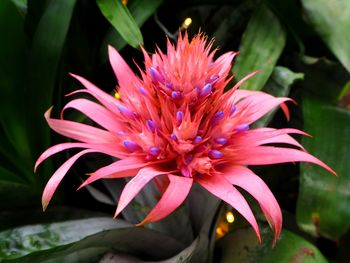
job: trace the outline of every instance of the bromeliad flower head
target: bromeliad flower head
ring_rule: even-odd
[[[103,178],[114,178],[133,177],[123,189],[116,211],[115,217],[125,208],[146,184],[152,180],[164,183],[166,188],[157,204],[140,224],[157,221],[172,213],[185,199],[194,183],[198,183],[210,192],[236,209],[251,225],[260,239],[258,224],[247,202],[235,186],[242,188],[252,195],[259,203],[264,214],[275,232],[275,240],[279,236],[282,224],[282,216],[278,203],[262,179],[249,169],[246,165],[265,165],[279,163],[304,161],[319,165],[334,173],[329,167],[316,158],[306,152],[304,148],[288,134],[307,134],[295,129],[282,129],[264,128],[250,129],[250,125],[274,108],[280,105],[288,117],[288,110],[284,103],[291,99],[285,98],[276,98],[265,93],[238,89],[242,82],[253,76],[255,72],[241,80],[227,92],[223,91],[233,77],[229,75],[232,61],[238,53],[228,52],[214,60],[215,50],[211,51],[212,43],[207,44],[205,37],[198,35],[190,42],[186,36],[179,35],[176,47],[168,41],[166,55],[159,50],[150,57],[144,50],[145,69],[140,71],[140,77],[136,76],[115,49],[109,46],[109,59],[118,81],[116,97],[107,94],[82,77],[73,75],[85,88],[74,93],[89,93],[98,103],[83,98],[72,100],[63,108],[62,113],[69,108],[80,111],[100,126],[100,128],[62,119],[54,119],[50,117],[51,109],[46,112],[45,117],[50,127],[58,133],[77,141],[59,144],[48,149],[38,159],[35,168],[44,160],[55,153],[72,148],[84,149],[66,161],[53,175],[45,187],[42,198],[43,208],[46,208],[60,182],[75,161],[84,154],[97,152],[106,154],[119,159],[114,162],[93,172],[81,187]],[[270,146],[274,143],[292,145],[292,148]]]

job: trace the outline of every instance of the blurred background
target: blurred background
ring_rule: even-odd
[[[346,0],[186,0],[0,0],[0,241],[0,262],[245,262],[349,262],[350,234],[350,74],[350,1]],[[139,47],[143,45],[152,54],[157,46],[165,52],[166,37],[175,42],[179,33],[187,31],[190,36],[201,32],[213,40],[219,55],[229,51],[240,51],[232,69],[236,81],[255,70],[260,70],[259,74],[240,88],[265,91],[275,96],[290,96],[298,105],[288,105],[293,113],[289,122],[278,109],[257,122],[254,127],[290,127],[302,129],[314,137],[299,138],[307,150],[325,162],[339,174],[335,177],[318,167],[305,164],[291,164],[254,168],[274,193],[284,213],[284,229],[275,249],[271,245],[273,234],[263,218],[259,216],[264,242],[259,244],[251,230],[236,212],[199,188],[194,188],[185,205],[166,219],[139,229],[132,225],[144,217],[154,203],[155,191],[151,184],[125,211],[121,219],[111,220],[125,180],[111,180],[99,182],[76,192],[86,173],[112,161],[104,155],[89,156],[79,161],[64,179],[47,211],[43,213],[41,207],[41,195],[48,178],[74,151],[61,153],[46,161],[34,175],[33,169],[36,159],[48,146],[68,140],[51,132],[43,117],[44,112],[53,105],[53,116],[58,117],[63,105],[73,98],[64,96],[81,87],[67,74],[71,72],[85,77],[107,92],[112,94],[117,83],[107,59],[107,45],[114,46],[133,69],[137,70],[136,64],[143,68],[143,57]],[[66,111],[65,118],[77,121],[90,122],[75,111]],[[262,213],[253,199],[246,195],[257,214]]]

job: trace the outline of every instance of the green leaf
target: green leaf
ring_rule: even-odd
[[[284,67],[276,66],[263,90],[265,92],[274,96],[283,97],[288,95],[291,88],[295,81],[301,80],[305,77],[303,73],[296,73]],[[264,127],[270,122],[274,115],[277,109],[275,109],[254,123],[254,127]]]
[[[129,224],[119,221],[115,221],[110,218],[88,218],[90,219],[74,220],[60,223],[56,223],[41,225],[31,225],[7,230],[0,232],[0,259],[10,259],[22,257],[36,251],[46,250],[48,249],[78,241],[85,237],[96,233],[102,230],[112,229],[118,227],[128,227]]]
[[[39,225],[27,226],[0,232],[0,259],[17,259],[11,262],[83,262],[97,262],[96,253],[98,253],[102,258],[102,254],[113,251],[140,257],[147,260],[162,260],[180,252],[185,247],[181,243],[158,232],[143,228],[131,227],[126,223],[120,220],[114,220],[110,218],[90,218],[88,219],[67,221],[67,222]],[[91,259],[83,260],[88,258],[87,254],[95,256]]]
[[[39,208],[40,202],[40,198],[36,201],[38,206],[37,208],[31,207],[27,208],[15,209],[5,210],[1,209],[0,214],[0,231],[25,225],[38,224],[45,224],[55,222],[65,221],[70,220],[96,217],[110,216],[103,213],[89,210],[85,210],[74,207],[54,206],[44,212],[42,210],[41,205]]]
[[[280,56],[285,45],[286,37],[284,30],[278,19],[276,17],[265,5],[258,6],[256,11],[249,22],[242,38],[241,43],[239,48],[240,54],[237,58],[233,71],[236,75],[236,79],[239,80],[250,73],[256,70],[261,71],[253,79],[241,85],[242,88],[252,90],[261,90],[264,86],[273,71],[274,68],[277,61]]]
[[[138,48],[140,44],[143,45],[143,40],[141,32],[136,22],[127,7],[123,5],[121,1],[117,0],[96,0],[101,12],[105,17],[120,34],[128,44],[135,48]]]
[[[12,0],[12,1],[16,6],[19,11],[22,15],[25,15],[27,11],[27,0]]]
[[[27,122],[27,130],[29,131],[31,139],[35,140],[32,146],[32,155],[37,156],[45,148],[49,145],[49,129],[43,117],[44,112],[52,105],[52,101],[55,88],[58,86],[61,59],[64,46],[76,0],[50,0],[47,4],[46,8],[40,20],[35,33],[31,47],[26,85],[24,94],[28,99],[26,104]]]
[[[350,73],[350,36],[349,32],[350,24],[350,2],[347,0],[333,0],[335,1],[321,0],[317,1],[311,0],[301,0],[306,15],[313,27],[339,60]]]
[[[129,6],[129,10],[131,14],[135,19],[135,21],[140,28],[155,11],[159,7],[163,0],[134,0],[136,1],[131,1]],[[100,49],[101,59],[103,62],[107,61],[107,46],[110,45],[114,46],[117,50],[121,50],[126,46],[126,42],[118,32],[114,28],[110,28],[107,32]]]
[[[27,136],[24,128],[23,103],[24,104],[22,90],[24,85],[22,76],[24,75],[24,67],[26,59],[26,55],[27,45],[24,33],[24,20],[13,3],[9,0],[0,1],[0,34],[4,38],[0,42],[0,84],[1,88],[0,105],[0,122],[6,137],[3,141],[9,141],[15,149],[11,149],[6,145],[2,144],[3,151],[9,151],[8,155],[17,156],[23,156],[27,157],[30,156],[30,152],[27,141]]]
[[[310,263],[323,263],[327,261],[316,247],[302,238],[284,229],[275,247],[272,247],[273,234],[267,226],[261,227],[262,240],[263,240],[261,244],[258,243],[256,236],[250,227],[238,229],[228,234],[217,242],[218,251],[221,251],[221,263],[237,263],[241,262],[252,263],[274,263],[287,262]]]
[[[19,206],[32,205],[40,200],[34,190],[33,187],[24,180],[19,176],[13,172],[5,168],[0,166],[0,210],[9,209],[14,208],[12,207]]]
[[[317,166],[304,164],[301,167],[300,187],[297,205],[297,220],[300,227],[304,230],[316,236],[321,235],[336,240],[348,231],[350,227],[350,165],[349,161],[350,151],[349,145],[350,141],[350,129],[349,125],[350,121],[350,111],[310,97],[304,96],[303,100],[304,112],[304,130],[312,135],[314,138],[303,138],[302,142],[306,149],[326,163],[339,174],[335,177],[325,170]]]

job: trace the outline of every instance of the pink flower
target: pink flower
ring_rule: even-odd
[[[264,181],[247,167],[247,165],[265,165],[279,163],[304,161],[319,165],[334,173],[328,166],[305,151],[303,147],[288,134],[307,134],[295,129],[282,129],[264,128],[250,129],[250,125],[274,108],[280,105],[288,117],[288,110],[284,103],[290,98],[276,98],[265,93],[237,89],[242,82],[253,76],[255,72],[248,75],[228,91],[223,91],[233,77],[229,75],[232,61],[238,53],[228,52],[214,60],[215,50],[211,51],[212,42],[208,44],[203,36],[197,35],[190,43],[187,37],[180,34],[176,48],[168,41],[166,55],[159,50],[150,57],[144,50],[145,71],[140,70],[140,78],[134,74],[116,50],[109,46],[109,59],[118,81],[117,93],[121,96],[119,100],[104,92],[82,77],[73,75],[85,88],[73,93],[87,93],[96,99],[98,103],[83,98],[72,100],[63,108],[62,113],[69,108],[80,111],[100,126],[99,128],[63,119],[54,119],[50,117],[51,108],[44,115],[50,127],[59,134],[78,141],[59,144],[48,149],[39,158],[34,168],[51,155],[70,148],[80,148],[84,149],[69,159],[52,175],[43,192],[42,203],[45,210],[62,178],[77,159],[88,153],[103,153],[114,157],[118,160],[93,172],[80,188],[102,178],[115,178],[132,177],[122,192],[115,214],[116,217],[132,200],[149,181],[154,180],[158,183],[163,183],[165,188],[162,196],[157,204],[140,224],[157,221],[167,216],[183,203],[194,183],[198,183],[210,192],[236,209],[251,225],[260,239],[258,224],[247,202],[235,186],[242,188],[252,195],[258,202],[269,223],[275,231],[275,240],[279,236],[282,225],[282,216],[278,203]],[[272,143],[292,145],[292,148],[270,146]]]

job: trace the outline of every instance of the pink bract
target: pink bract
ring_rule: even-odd
[[[37,161],[35,168],[44,160],[54,154],[70,148],[80,148],[84,149],[69,159],[52,175],[45,188],[42,198],[43,209],[46,208],[60,182],[77,159],[87,153],[103,153],[119,159],[113,163],[99,169],[91,174],[81,187],[103,178],[115,178],[132,177],[122,192],[115,215],[116,216],[125,208],[147,183],[162,175],[166,177],[165,188],[158,203],[140,224],[154,222],[167,216],[183,203],[194,183],[198,183],[210,192],[236,209],[251,225],[260,239],[259,227],[249,205],[235,186],[242,188],[252,195],[258,202],[269,223],[274,230],[276,240],[281,232],[282,218],[280,207],[266,184],[246,165],[264,165],[289,162],[310,162],[321,166],[334,173],[327,165],[308,153],[289,134],[307,134],[295,129],[284,129],[262,128],[250,129],[250,125],[280,104],[288,118],[288,110],[284,103],[291,100],[287,98],[277,98],[262,92],[242,90],[238,89],[242,82],[253,76],[255,72],[247,76],[226,92],[223,91],[233,77],[229,75],[232,62],[237,53],[229,52],[214,59],[215,50],[211,51],[212,43],[206,43],[206,38],[200,35],[189,41],[187,36],[180,35],[176,47],[168,41],[166,55],[159,50],[150,57],[144,50],[145,70],[140,70],[140,77],[135,75],[117,51],[109,46],[109,59],[118,81],[117,91],[120,96],[120,100],[104,92],[82,77],[73,75],[85,88],[74,93],[89,93],[98,103],[82,98],[73,100],[64,107],[63,111],[69,108],[80,111],[101,127],[99,128],[67,120],[50,118],[50,109],[44,114],[50,127],[58,133],[76,141],[55,145],[44,152]],[[270,146],[274,143],[290,145],[294,148]]]

